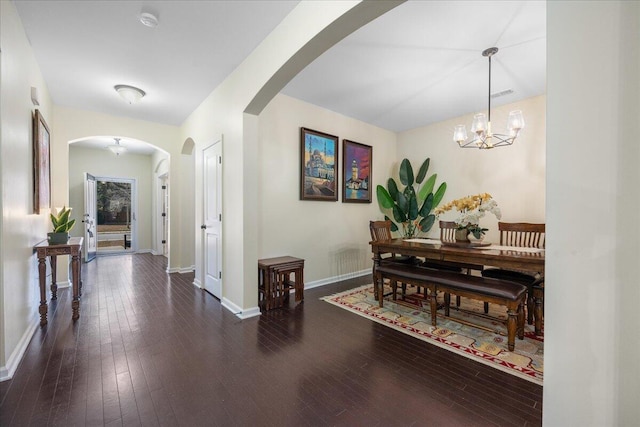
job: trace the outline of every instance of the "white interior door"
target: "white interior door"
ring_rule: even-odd
[[[97,240],[96,217],[97,206],[96,193],[96,178],[89,173],[85,173],[85,189],[83,225],[84,227],[84,254],[85,262],[89,262],[95,258],[97,250]]]
[[[204,263],[203,261],[204,284],[206,290],[219,299],[222,295],[222,226],[222,145],[221,140],[203,150],[204,202],[203,224],[201,226],[203,233]]]

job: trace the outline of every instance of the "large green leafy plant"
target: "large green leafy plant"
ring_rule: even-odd
[[[414,237],[420,232],[429,232],[435,221],[435,215],[431,212],[439,204],[443,197],[447,186],[444,182],[433,192],[435,185],[437,174],[433,174],[425,181],[430,162],[429,157],[423,162],[415,179],[412,166],[409,160],[405,158],[401,163],[399,171],[400,183],[405,187],[400,189],[393,178],[388,178],[387,188],[381,185],[377,186],[376,190],[378,202],[383,212],[390,209],[393,217],[391,231],[400,231],[403,237],[408,238]],[[391,219],[387,214],[384,219]]]

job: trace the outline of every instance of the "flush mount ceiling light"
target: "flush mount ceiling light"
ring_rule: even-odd
[[[115,142],[116,143],[106,146],[110,150],[117,156],[127,151],[126,147],[120,145],[120,138],[114,138]]]
[[[468,137],[465,125],[457,125],[454,130],[453,140],[458,143],[461,148],[468,148],[489,149],[503,146],[512,145],[519,133],[524,127],[524,121],[522,113],[520,110],[511,111],[508,116],[507,123],[507,134],[492,133],[491,126],[491,58],[498,51],[498,47],[492,47],[487,49],[482,52],[483,56],[488,57],[489,63],[489,84],[488,111],[487,115],[479,113],[474,116],[471,128],[472,136]]]
[[[153,28],[157,27],[159,22],[157,16],[150,12],[141,12],[139,16],[138,17],[139,21],[144,25],[148,27]]]
[[[125,85],[115,85],[114,88],[118,94],[130,104],[137,102],[147,94],[142,90],[133,86]]]

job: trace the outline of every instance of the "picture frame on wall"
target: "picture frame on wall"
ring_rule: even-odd
[[[372,169],[372,147],[361,143],[343,139],[342,198],[342,203],[371,203],[372,185],[371,175]]]
[[[300,134],[300,146],[301,152],[300,159],[300,200],[333,201],[338,201],[338,188],[337,184],[338,176],[338,137],[322,132],[302,127]]]
[[[41,214],[43,210],[49,210],[51,206],[50,193],[51,195],[50,162],[50,130],[40,111],[36,109],[34,114],[33,123],[33,146],[34,192],[34,214]]]

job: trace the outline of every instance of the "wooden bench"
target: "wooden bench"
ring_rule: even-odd
[[[397,281],[427,288],[430,306],[432,326],[436,326],[437,303],[436,298],[436,293],[441,290],[445,295],[445,316],[449,316],[450,294],[474,299],[489,303],[499,304],[507,307],[508,318],[507,322],[508,350],[513,351],[515,347],[515,337],[517,333],[519,339],[524,339],[524,305],[527,293],[527,287],[517,283],[501,280],[474,276],[407,265],[395,265],[390,264],[378,266],[375,271],[376,279],[374,286],[378,288],[377,295],[383,295],[383,287],[384,279],[390,279],[393,290],[393,296],[395,300]],[[378,298],[379,306],[383,308],[383,298]]]

